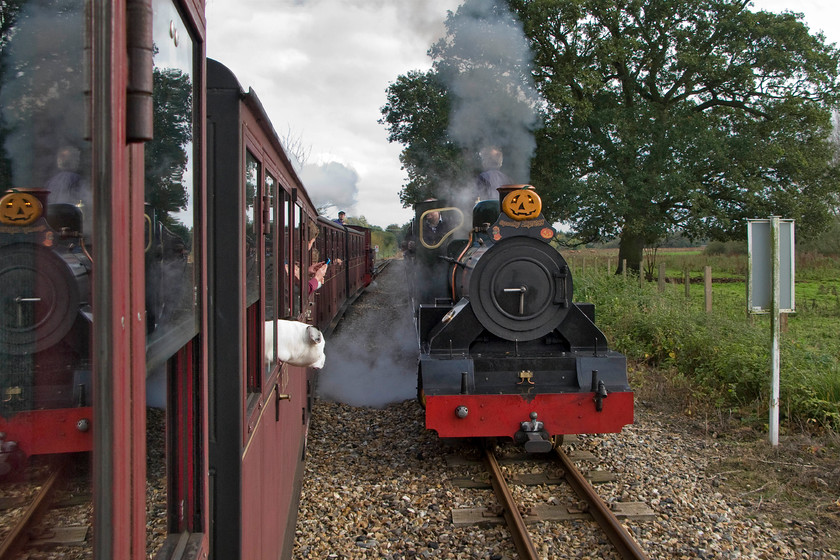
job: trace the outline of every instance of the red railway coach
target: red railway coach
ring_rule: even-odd
[[[311,248],[317,239],[316,213],[281,146],[254,91],[244,92],[233,74],[219,63],[208,59],[208,145],[211,164],[208,174],[212,196],[208,203],[211,218],[210,291],[213,304],[210,320],[211,353],[210,446],[211,514],[215,524],[211,533],[211,550],[214,558],[277,558],[290,553],[314,381],[311,370],[277,362],[276,347],[264,341],[276,341],[275,319],[305,320],[310,313],[307,270],[317,257]]]
[[[319,216],[317,223],[318,235],[315,246],[317,254],[316,260],[324,261],[330,263],[324,285],[315,295],[314,301],[315,315],[315,324],[323,331],[330,332],[347,308],[371,281],[373,276],[374,254],[371,248],[371,230],[360,226],[343,225]]]
[[[25,0],[0,6],[3,31],[0,89],[3,129],[0,133],[0,191],[10,220],[0,226],[0,295],[3,311],[0,327],[1,463],[13,457],[92,450],[94,558],[146,559],[146,423],[145,390],[147,372],[161,372],[167,380],[168,541],[159,552],[159,558],[178,548],[183,558],[207,557],[208,536],[206,425],[207,329],[204,157],[204,4],[199,0]],[[26,213],[26,220],[16,220],[16,212]]]
[[[204,3],[200,0],[22,0],[0,6],[3,35],[0,59],[0,311],[0,479],[32,455],[91,452],[94,559],[284,558],[290,556],[315,372],[278,361],[277,319],[328,325],[371,279],[370,230],[341,226],[321,219],[294,171],[255,93],[243,91],[231,71],[205,57]],[[163,388],[166,477],[166,542],[147,550],[146,460],[159,450],[147,450],[147,385]],[[309,295],[306,270],[321,255],[342,262],[332,267],[323,292]]]

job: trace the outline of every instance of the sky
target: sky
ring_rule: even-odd
[[[206,0],[207,55],[231,68],[244,90],[255,90],[281,139],[296,147],[291,155],[300,155],[306,164],[299,174],[316,205],[332,204],[325,209],[328,217],[335,218],[340,209],[355,217],[364,216],[370,224],[384,228],[391,224],[403,224],[412,218],[411,208],[403,208],[398,195],[407,178],[398,159],[402,146],[387,141],[387,129],[379,123],[388,85],[411,70],[426,70],[432,65],[426,51],[443,33],[447,10],[455,11],[461,0]],[[829,42],[840,43],[840,3],[836,0],[753,0],[753,10],[792,11],[804,14],[804,20],[813,33],[821,29]]]

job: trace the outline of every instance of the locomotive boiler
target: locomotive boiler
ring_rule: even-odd
[[[426,426],[444,437],[512,438],[530,452],[547,452],[567,434],[616,432],[633,421],[633,394],[628,384],[625,356],[608,348],[606,337],[595,324],[594,304],[574,302],[572,274],[563,256],[549,243],[556,233],[542,215],[540,198],[531,185],[502,186],[499,199],[477,202],[468,220],[464,212],[437,199],[417,204],[410,261],[412,297],[419,344],[418,396],[425,408]]]

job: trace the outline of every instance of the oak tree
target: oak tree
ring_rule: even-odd
[[[748,0],[489,0],[500,9],[507,7],[520,19],[533,56],[532,75],[541,99],[542,127],[536,133],[536,150],[531,163],[531,182],[540,189],[549,219],[569,222],[579,237],[593,240],[620,237],[620,256],[632,269],[639,269],[643,248],[679,229],[694,237],[728,238],[745,236],[745,220],[775,214],[795,219],[804,234],[827,223],[840,186],[840,171],[832,164],[831,109],[838,103],[840,52],[820,34],[812,34],[797,14],[752,11]],[[431,104],[400,107],[418,118]],[[392,138],[412,148],[421,137]],[[451,99],[452,92],[438,92],[438,99]],[[437,57],[447,57],[447,50],[437,50]],[[425,170],[417,168],[414,175],[424,177]]]

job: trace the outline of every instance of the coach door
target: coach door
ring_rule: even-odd
[[[202,192],[204,167],[201,163],[203,84],[202,68],[203,42],[191,23],[199,20],[198,13],[169,0],[152,0],[153,28],[153,85],[154,137],[145,144],[144,228],[147,397],[149,487],[167,498],[166,503],[152,505],[148,523],[151,532],[168,536],[157,552],[188,543],[189,549],[196,549],[203,540],[206,485],[205,470],[206,340],[199,335],[206,320],[202,312],[205,260],[202,242]]]

